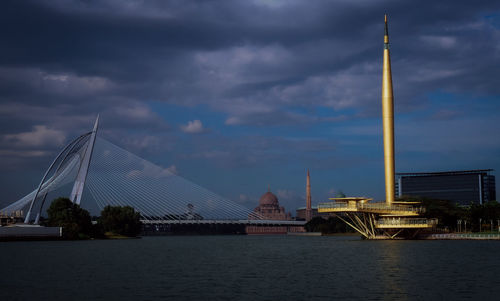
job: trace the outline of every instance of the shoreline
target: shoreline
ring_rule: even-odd
[[[499,240],[500,242],[500,234],[495,234],[487,233],[489,234],[477,233],[447,233],[445,234],[430,234],[423,236],[422,236],[417,239],[428,240]]]

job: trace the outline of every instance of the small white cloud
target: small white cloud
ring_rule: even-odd
[[[253,197],[251,197],[245,194],[240,194],[234,201],[248,208],[253,208],[258,205],[258,201]]]
[[[176,166],[174,165],[172,165],[169,167],[165,169],[172,173],[177,175],[178,174],[178,170]]]
[[[73,74],[58,74],[48,73],[44,71],[38,71],[38,76],[43,80],[44,88],[51,92],[64,94],[68,93],[72,94],[79,94],[83,95],[101,92],[105,91],[113,87],[113,85],[109,79],[101,77],[86,77]]]
[[[279,8],[283,6],[289,5],[294,3],[294,1],[286,0],[254,0],[253,2],[258,5],[267,6],[265,7],[274,8]]]
[[[39,157],[46,156],[50,154],[50,152],[44,151],[29,151],[11,150],[0,150],[0,156],[3,156],[8,157],[6,156],[15,157]]]
[[[130,137],[126,140],[127,144],[140,149],[149,149],[157,147],[160,145],[160,140],[158,137],[150,135],[146,135],[144,136]]]
[[[456,46],[457,44],[457,40],[455,37],[451,36],[423,36],[419,38],[429,45],[445,49],[450,49]]]
[[[136,104],[136,105],[124,107],[118,107],[113,110],[119,115],[127,118],[138,119],[150,119],[154,117],[154,114],[149,107],[146,106],[141,104]]]
[[[61,131],[47,128],[45,125],[35,125],[32,131],[28,132],[21,132],[23,133],[5,135],[4,140],[17,146],[24,147],[42,146],[49,145],[62,145],[65,140],[65,134]]]
[[[225,122],[226,125],[239,125],[243,123],[243,122],[240,117],[232,116],[234,117],[229,117]]]
[[[68,75],[58,75],[50,74],[41,75],[44,80],[49,80],[65,82],[68,80]]]
[[[130,170],[132,171],[128,172],[127,177],[130,178],[137,178],[141,176],[142,175],[142,171],[140,170]]]
[[[181,125],[181,130],[186,133],[193,134],[197,134],[202,133],[206,131],[203,126],[202,122],[199,120],[192,120],[194,121],[189,121],[187,125]]]
[[[285,189],[278,189],[276,194],[280,200],[289,200],[296,199],[298,196],[296,192],[294,191],[289,190]]]

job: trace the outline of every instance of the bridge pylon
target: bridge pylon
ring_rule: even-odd
[[[98,128],[99,120],[99,115],[98,115],[94,125],[93,131],[91,133],[89,142],[85,151],[83,159],[75,181],[73,187],[70,197],[70,200],[74,203],[80,205],[82,195],[89,168],[94,146]]]
[[[68,173],[74,167],[78,166],[78,173],[72,191],[70,199],[73,203],[80,204],[82,194],[91,159],[92,154],[98,128],[99,114],[94,125],[93,131],[84,134],[69,143],[56,157],[45,173],[37,189],[32,193],[33,197],[28,200],[30,205],[24,220],[24,224],[29,224],[31,220],[31,214],[37,199],[43,195],[39,209],[34,220],[34,224],[39,224],[41,214],[46,198],[51,186],[56,186]],[[83,151],[83,158],[75,157],[71,161],[70,157],[74,152],[81,151],[79,148],[81,143],[87,143],[86,147]],[[50,178],[49,175],[55,167],[55,172]],[[22,207],[24,198],[18,201]],[[69,164],[66,160],[70,159]]]

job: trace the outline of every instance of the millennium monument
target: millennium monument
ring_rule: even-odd
[[[437,219],[430,219],[419,217],[425,210],[418,202],[395,202],[395,167],[394,144],[394,102],[390,58],[387,14],[385,17],[382,86],[382,108],[384,151],[385,183],[386,201],[381,203],[371,203],[372,199],[363,197],[330,198],[333,202],[319,204],[317,212],[331,213],[337,216],[367,239],[377,239],[414,238],[423,229],[433,228],[437,223]]]
[[[389,205],[394,202],[395,186],[395,169],[394,146],[394,102],[390,59],[389,46],[389,40],[387,20],[387,15],[385,15],[383,63],[382,90],[382,106],[384,149],[385,182],[386,198],[386,203]]]

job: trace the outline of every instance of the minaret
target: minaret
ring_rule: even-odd
[[[310,177],[309,170],[307,170],[307,175],[306,194],[306,220],[307,222],[311,220],[312,218],[311,198],[311,192]]]
[[[385,179],[386,203],[389,205],[394,202],[395,190],[395,170],[394,147],[394,119],[393,96],[391,69],[389,47],[389,40],[387,20],[387,15],[385,15],[385,29],[384,40],[383,63],[382,95],[383,134],[384,144]]]

